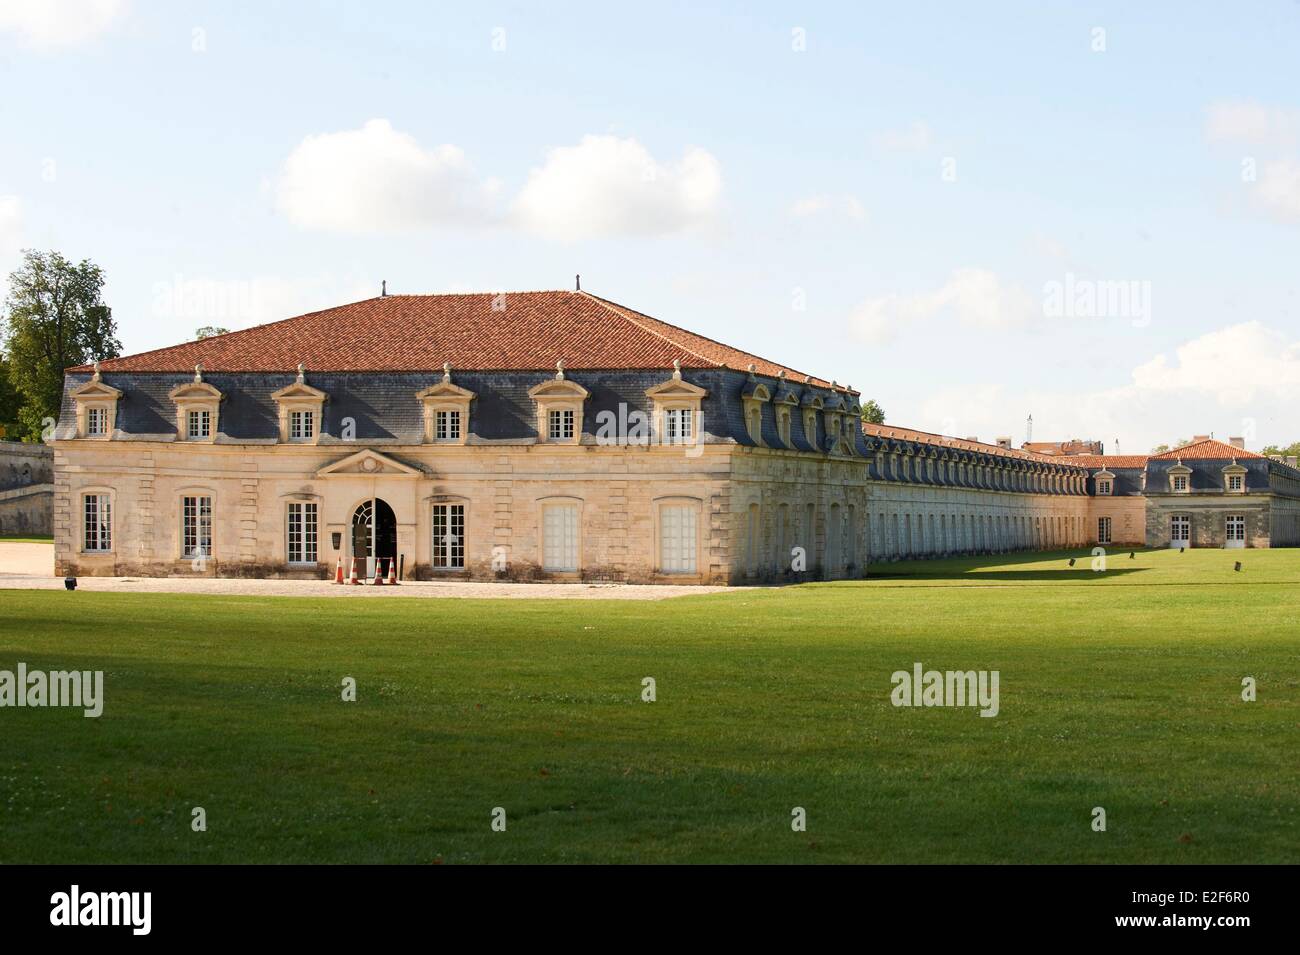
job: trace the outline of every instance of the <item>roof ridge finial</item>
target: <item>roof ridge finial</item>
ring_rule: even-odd
[[[297,366],[297,384],[305,384],[305,363],[299,362]]]
[[[101,380],[100,362],[97,358],[93,363],[93,373],[92,380],[98,382]]]
[[[681,363],[680,359],[674,359],[673,364],[674,369],[673,376],[674,380],[681,380],[682,376],[681,371]]]
[[[750,362],[747,366],[747,370],[750,378],[753,379],[756,375],[756,363]]]
[[[444,361],[443,366],[443,383],[451,383],[451,373],[452,369],[450,364],[448,361]]]
[[[197,385],[203,383],[202,374],[203,367],[201,361],[195,364],[195,372],[193,380]]]
[[[565,380],[565,369],[564,360],[562,359],[557,360],[556,366],[557,372],[556,370],[555,380]]]
[[[807,385],[811,385],[811,375],[805,375],[803,380],[803,384]]]

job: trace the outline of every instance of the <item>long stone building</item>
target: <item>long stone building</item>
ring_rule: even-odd
[[[363,576],[443,577],[713,583],[857,577],[871,560],[1161,540],[1149,517],[1166,506],[1148,480],[1133,503],[1130,469],[1108,459],[1039,454],[884,425],[861,425],[858,391],[737,350],[588,293],[560,291],[463,295],[385,296],[224,335],[67,370],[62,412],[55,434],[54,530],[59,574],[328,576],[340,565]],[[1232,503],[1250,515],[1246,540],[1254,546],[1293,541],[1298,471],[1232,448],[1244,477]],[[1142,469],[1180,473],[1152,459]],[[1197,492],[1210,472],[1195,466]]]

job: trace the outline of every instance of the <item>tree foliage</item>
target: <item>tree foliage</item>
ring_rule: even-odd
[[[869,399],[862,406],[861,420],[868,423],[877,424],[883,424],[885,421],[885,413],[883,409],[874,399]]]
[[[21,266],[9,276],[9,289],[0,318],[0,336],[7,356],[9,382],[23,402],[18,412],[18,431],[27,440],[39,440],[44,418],[59,418],[65,368],[118,356],[121,349],[111,311],[102,296],[104,277],[101,268],[87,259],[75,264],[54,251],[24,250]]]

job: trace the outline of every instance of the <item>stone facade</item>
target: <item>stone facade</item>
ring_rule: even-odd
[[[870,561],[1091,546],[1108,516],[1114,545],[1160,544],[1165,503],[1150,482],[1178,463],[1038,454],[888,426],[861,424],[857,392],[730,349],[583,293],[512,293],[505,322],[496,297],[446,296],[385,298],[67,372],[62,413],[53,438],[56,571],[62,574],[320,577],[348,573],[485,579],[729,583],[860,577]],[[1197,546],[1215,546],[1213,483],[1241,473],[1245,482],[1229,503],[1248,517],[1250,547],[1296,541],[1300,470],[1253,460],[1196,466]],[[589,356],[583,368],[565,361],[565,355]]]

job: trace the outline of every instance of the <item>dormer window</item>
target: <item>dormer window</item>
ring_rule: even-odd
[[[115,425],[117,403],[123,392],[102,382],[99,363],[95,362],[93,376],[90,380],[72,391],[70,395],[75,404],[77,426],[76,437],[106,439],[112,435]]]
[[[326,393],[305,383],[305,367],[299,363],[295,382],[273,393],[271,397],[276,401],[279,407],[280,441],[285,442],[316,444],[320,437],[323,405],[327,398]]]
[[[551,441],[573,440],[574,432],[575,412],[571,409],[562,409],[548,411],[548,436]]]
[[[693,410],[689,408],[669,408],[664,413],[666,439],[671,443],[682,443],[691,441],[694,435]]]
[[[315,436],[314,418],[316,413],[310,410],[290,411],[290,421],[289,440],[294,441],[309,441]]]
[[[442,381],[419,392],[416,397],[423,404],[424,424],[424,440],[437,443],[464,444],[469,429],[471,404],[476,397],[475,393],[452,383],[451,366],[444,362]]]
[[[566,379],[563,360],[557,362],[557,371],[555,377],[531,388],[528,395],[535,401],[537,412],[537,430],[539,441],[544,443],[565,444],[580,444],[583,428],[583,406],[589,395],[588,390],[575,382]]]
[[[191,441],[211,438],[211,412],[207,410],[189,410],[187,416],[186,439]]]
[[[208,442],[215,440],[219,427],[219,409],[223,394],[202,379],[202,365],[196,365],[194,377],[191,381],[172,389],[168,394],[176,408],[177,439],[185,441]]]
[[[436,410],[435,415],[435,441],[454,441],[459,440],[461,433],[461,412],[457,410]]]
[[[772,396],[768,386],[756,378],[756,365],[750,364],[748,368],[749,377],[741,393],[745,425],[748,435],[754,444],[764,446],[762,432],[762,404],[770,401]]]
[[[1226,491],[1233,494],[1244,494],[1246,487],[1246,468],[1241,465],[1234,459],[1231,463],[1222,469]]]

